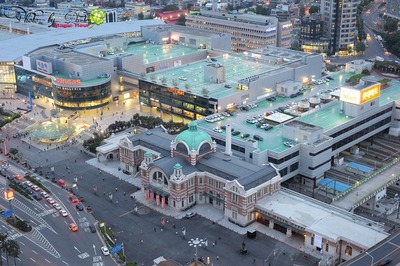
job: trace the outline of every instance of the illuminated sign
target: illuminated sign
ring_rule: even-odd
[[[14,190],[10,190],[12,189],[8,190],[4,190],[4,197],[6,200],[10,200],[14,199]]]
[[[31,78],[33,79],[32,80],[37,83],[39,83],[43,85],[48,87],[52,87],[52,83],[50,81],[39,78],[35,76]]]
[[[340,91],[340,100],[346,102],[359,105],[363,104],[376,98],[380,96],[380,83],[378,83],[366,88],[362,90],[360,90],[349,88],[342,87]]]
[[[276,31],[276,27],[270,27],[272,28],[268,28],[267,27],[266,32],[271,32]]]
[[[175,89],[171,88],[167,88],[167,91],[175,95],[183,96],[185,93],[185,92]]]
[[[380,90],[381,84],[379,83],[377,83],[361,91],[361,98],[360,100],[361,104],[372,100],[380,96]]]
[[[80,79],[70,79],[56,78],[55,82],[56,81],[58,83],[62,84],[75,85],[79,85],[81,83]]]

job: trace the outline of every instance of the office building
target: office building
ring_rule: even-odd
[[[327,53],[329,48],[329,39],[323,37],[323,21],[318,13],[317,15],[310,16],[306,16],[302,18],[300,28],[300,35],[299,42],[300,40],[301,49],[306,52],[322,52]]]
[[[186,18],[186,26],[192,28],[208,30],[232,35],[232,51],[239,52],[262,48],[266,46],[276,46],[286,48],[290,48],[292,25],[290,21],[279,22],[278,18],[258,15],[236,13],[234,14],[217,10],[215,3],[212,10],[208,10],[205,8],[200,9],[200,14],[196,15],[188,15]]]

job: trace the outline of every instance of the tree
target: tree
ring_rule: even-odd
[[[5,248],[6,240],[8,236],[7,234],[0,233],[0,265],[2,265],[2,259],[1,261],[2,254],[2,250],[6,249]]]
[[[365,51],[366,47],[364,43],[365,42],[359,42],[357,43],[355,48],[357,53],[363,53]]]
[[[384,30],[389,32],[393,32],[397,31],[398,27],[397,25],[397,21],[396,20],[391,18],[387,18],[386,21],[386,23],[384,25]]]
[[[163,8],[164,13],[166,11],[172,11],[179,10],[179,7],[173,4],[169,4],[171,5],[166,5],[164,9]]]
[[[207,88],[203,88],[202,90],[202,94],[206,96],[208,95],[209,91]]]
[[[20,248],[18,243],[14,240],[6,240],[5,244],[5,248],[7,257],[7,266],[8,264],[8,256],[10,256],[14,258],[14,265],[16,265],[16,257],[17,259],[20,253]]]
[[[138,15],[138,20],[143,20],[144,19],[144,15],[143,12],[140,12]]]
[[[17,154],[18,154],[18,149],[14,148],[10,148],[9,151],[10,154],[13,159],[15,159]]]
[[[370,71],[367,69],[363,69],[361,73],[361,74],[366,75],[370,75]]]
[[[178,17],[178,18],[176,22],[176,25],[180,25],[185,26],[186,20],[186,16],[182,14]]]
[[[309,14],[311,14],[318,13],[320,9],[320,7],[315,5],[312,5],[309,9]]]

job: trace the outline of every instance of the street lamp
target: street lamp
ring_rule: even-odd
[[[195,247],[195,265],[197,265],[198,259],[197,247],[199,246],[201,247],[204,243],[203,239],[195,238],[196,239],[192,239],[188,241],[189,246],[194,247]]]
[[[397,219],[399,219],[400,204],[400,198],[398,194],[396,193],[394,197],[395,200],[397,200]]]
[[[374,258],[370,253],[366,251],[365,253],[371,257],[372,261],[371,262],[371,266],[373,266],[374,262]]]

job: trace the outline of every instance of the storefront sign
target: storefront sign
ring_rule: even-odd
[[[63,21],[56,21],[56,15],[54,12],[47,16],[43,10],[34,10],[30,11],[20,6],[16,6],[4,5],[0,7],[0,15],[10,19],[15,19],[19,22],[29,23],[27,22],[36,23],[42,23],[47,20],[48,27],[65,28],[73,28],[71,27],[83,28],[87,27],[91,28],[94,24],[98,25],[103,24],[106,16],[104,11],[97,8],[90,11],[90,14],[86,9],[73,10],[66,12],[64,16]]]
[[[50,81],[46,80],[43,79],[35,76],[31,79],[35,82],[43,85],[47,87],[52,87],[52,83]]]
[[[372,100],[380,96],[380,88],[381,84],[379,82],[378,84],[374,84],[374,85],[367,88],[361,91],[361,104]]]
[[[66,91],[81,91],[82,89],[83,88],[75,87],[70,88],[68,87],[59,87],[56,89],[60,89]]]
[[[47,62],[40,60],[36,60],[36,66],[38,71],[48,74],[52,74],[53,70],[52,72],[52,64],[51,62]]]
[[[167,91],[175,95],[177,95],[181,96],[185,95],[185,92],[181,91],[177,89],[169,88],[167,88]]]
[[[54,80],[58,83],[63,84],[74,85],[78,85],[82,82],[78,79],[67,79],[61,78],[57,78]]]

